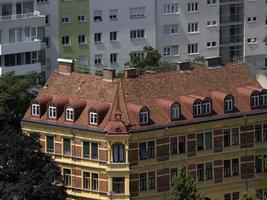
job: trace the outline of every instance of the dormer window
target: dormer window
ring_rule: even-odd
[[[48,114],[49,118],[54,119],[56,119],[56,107],[52,105],[50,105],[48,109]]]
[[[67,107],[66,110],[66,120],[70,121],[74,121],[74,109],[71,107]]]
[[[208,115],[211,114],[211,101],[207,99],[207,101],[206,99],[203,103],[203,113],[204,115]]]
[[[195,102],[193,106],[193,114],[194,116],[198,116],[202,114],[202,105],[201,100],[200,102],[199,100]]]
[[[140,112],[140,124],[147,124],[149,120],[149,113],[147,108],[143,108]]]
[[[33,103],[32,106],[32,115],[35,116],[39,116],[40,114],[40,105],[36,103]]]
[[[261,95],[261,104],[263,107],[267,106],[267,93],[265,92],[264,91]]]
[[[171,108],[171,118],[172,120],[176,120],[180,118],[180,107],[178,103],[174,103]]]
[[[224,106],[225,112],[232,112],[233,110],[233,97],[229,95],[227,97],[226,95],[224,102]]]
[[[253,92],[251,96],[251,107],[254,108],[258,108],[260,105],[260,100],[259,93],[257,92]]]
[[[89,116],[90,119],[89,120],[90,124],[93,125],[97,125],[97,120],[98,116],[96,111],[95,110],[91,110],[93,111],[90,111]]]

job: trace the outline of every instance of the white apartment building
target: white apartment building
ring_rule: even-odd
[[[129,53],[134,52],[141,57],[144,57],[143,46],[150,45],[155,48],[156,46],[156,33],[155,18],[156,20],[155,11],[155,0],[90,0],[90,53],[91,70],[94,71],[100,70],[104,66],[108,66],[117,69],[123,69],[125,65],[129,60]]]
[[[41,66],[44,65],[44,53],[45,55],[44,47],[42,44],[44,41],[45,27],[45,16],[40,14],[40,12],[36,10],[36,5],[34,1],[26,0],[21,1],[17,0],[1,0],[0,3],[0,76],[8,72],[14,71],[17,76],[25,75],[31,71],[35,71],[41,74]]]
[[[245,61],[252,71],[256,74],[256,70],[260,69],[267,66],[267,0],[246,0],[244,4],[244,16],[245,14],[244,23],[244,29],[245,33],[244,42],[244,47]]]

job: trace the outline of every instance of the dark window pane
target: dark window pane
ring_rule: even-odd
[[[93,143],[95,142],[91,143],[92,147],[92,153],[91,158],[94,159],[98,159],[98,143]]]
[[[71,143],[70,139],[66,138],[64,138],[63,141],[63,154],[66,155],[70,155],[71,153]]]
[[[47,136],[47,152],[54,152],[54,137],[52,136]]]
[[[140,143],[139,146],[139,151],[140,159],[142,160],[143,159],[147,159],[147,154],[146,143],[144,142],[142,143]]]
[[[203,150],[204,148],[204,136],[202,132],[201,134],[197,134],[197,150]]]

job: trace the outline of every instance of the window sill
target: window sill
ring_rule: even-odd
[[[171,16],[174,15],[172,16],[179,15],[180,15],[179,11],[178,13],[164,13],[163,16]]]
[[[197,32],[188,32],[189,35],[193,35],[201,33],[199,31]]]
[[[188,53],[189,56],[199,55],[199,52],[195,53]],[[198,116],[198,115],[197,114],[197,116]],[[200,114],[200,116],[201,116],[201,115]]]
[[[207,49],[213,49],[219,47],[217,46],[213,46],[211,47],[207,47]]]

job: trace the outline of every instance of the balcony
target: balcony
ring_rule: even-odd
[[[15,73],[15,75],[20,76],[26,75],[28,73],[34,71],[40,73],[41,71],[41,63],[35,63],[31,64],[27,64],[15,66],[5,67],[0,67],[0,76],[1,76],[6,73],[14,71]]]
[[[42,44],[40,40],[38,39],[36,39],[32,41],[26,41],[15,43],[0,44],[0,55],[4,55],[20,53],[26,52],[39,51],[42,49]]]
[[[18,14],[10,15],[0,16],[0,22],[2,22],[14,20],[28,19],[31,18],[39,17],[44,16],[40,14],[40,11],[33,11],[35,12],[26,13]]]

